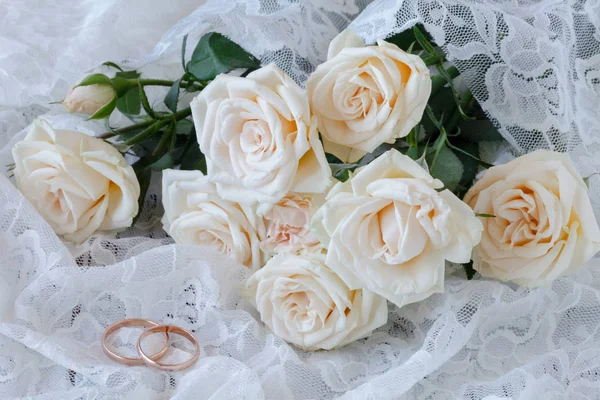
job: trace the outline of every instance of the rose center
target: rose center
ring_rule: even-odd
[[[374,117],[377,113],[380,105],[386,101],[385,95],[374,76],[374,72],[370,64],[363,67],[347,72],[341,75],[334,86],[333,92],[336,103],[336,108],[343,114],[346,119],[355,119],[360,117],[364,118],[368,116]]]
[[[360,235],[370,246],[371,257],[380,259],[388,264],[401,264],[421,254],[427,243],[429,237],[418,220],[417,215],[418,208],[399,201],[391,202],[376,213],[369,216],[362,223]]]
[[[498,242],[510,246],[523,246],[529,243],[550,243],[557,239],[557,218],[560,219],[560,209],[556,195],[544,188],[532,188],[524,184],[522,187],[506,190],[495,198],[493,202],[493,207],[495,218],[490,218],[488,231]]]
[[[273,141],[273,137],[268,125],[264,120],[249,120],[243,124],[242,131],[240,138],[240,146],[243,152],[252,160],[263,160],[261,159],[275,150],[275,142]]]
[[[311,284],[318,285],[311,277],[300,275],[294,275],[288,278],[278,279],[274,286],[273,299],[275,303],[275,307],[282,315],[288,329],[301,333],[307,333],[317,331],[323,327],[334,306],[333,302],[329,298],[325,299],[310,289]]]
[[[214,232],[210,230],[205,230],[197,232],[197,237],[198,243],[205,245],[214,249],[218,251],[231,256],[232,250],[226,243],[226,239],[225,241],[218,232]]]

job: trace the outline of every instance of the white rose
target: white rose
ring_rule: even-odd
[[[199,171],[163,170],[162,199],[165,212],[162,222],[165,231],[179,244],[191,244],[208,246],[228,255],[236,261],[253,269],[259,269],[262,265],[262,255],[260,249],[260,242],[261,234],[264,230],[262,221],[252,209],[223,199],[218,195],[214,184]]]
[[[484,175],[465,195],[465,201],[478,213],[492,214],[495,218],[480,218],[485,226],[481,242],[474,252],[474,268],[483,275],[511,281],[530,287],[547,285],[560,276],[578,269],[600,249],[600,231],[594,215],[585,184],[565,154],[540,149],[505,164],[490,168]]]
[[[310,229],[312,218],[317,209],[321,206],[324,200],[324,195],[320,194],[309,194],[289,193],[273,205],[261,205],[258,209],[259,215],[263,215],[266,231],[266,235],[261,244],[261,249],[267,253],[297,252],[305,250],[310,251],[317,251],[321,246],[320,242],[316,236]]]
[[[41,120],[36,120],[25,138],[14,146],[12,153],[15,160],[15,175],[18,188],[52,227],[56,233],[73,242],[83,242],[98,230],[106,231],[130,226],[138,211],[138,200],[140,189],[135,173],[122,156],[114,147],[102,140],[77,132],[53,129],[49,124]]]
[[[220,75],[205,88],[192,102],[191,106],[200,148],[206,157],[208,174],[223,198],[244,204],[261,203],[275,203],[290,191],[299,192],[323,192],[331,180],[331,171],[326,159],[304,91],[280,69],[272,64],[251,73],[246,78]]]
[[[69,112],[76,112],[91,115],[95,114],[99,110],[113,100],[116,95],[116,93],[112,86],[107,84],[92,84],[94,85],[80,86],[76,86],[71,87],[66,97],[63,101],[63,104]]]
[[[436,292],[443,292],[444,282],[445,260],[457,263],[464,263],[470,260],[472,249],[480,240],[482,225],[469,207],[448,190],[438,191],[444,185],[433,177],[413,160],[395,150],[390,150],[362,168],[345,183],[338,183],[327,196],[326,202],[317,213],[313,220],[315,231],[328,250],[327,265],[339,275],[351,289],[366,288],[401,306],[424,299]]]
[[[387,322],[387,303],[384,299],[366,290],[350,290],[339,277],[324,264],[324,256],[319,254],[307,254],[297,255],[289,253],[282,253],[271,258],[263,268],[254,273],[247,282],[248,295],[259,312],[262,320],[274,334],[305,350],[333,349],[369,335],[372,331]]]
[[[383,143],[392,143],[398,138],[407,136],[411,129],[420,121],[431,92],[431,82],[429,70],[420,57],[406,53],[395,45],[379,40],[377,46],[365,46],[355,34],[349,31],[344,31],[331,42],[327,61],[319,66],[307,81],[307,89],[312,110],[317,119],[318,128],[323,138],[325,150],[346,162],[355,161],[367,153],[371,152]]]

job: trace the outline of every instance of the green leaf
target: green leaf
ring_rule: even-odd
[[[177,124],[175,123],[173,127],[173,131],[171,135],[171,140],[169,146],[169,152],[173,152],[175,150],[177,143],[178,139],[177,134]]]
[[[182,170],[199,170],[206,174],[207,169],[206,165],[206,161],[204,156],[201,152],[198,144],[196,143],[189,147],[189,150],[182,157],[180,168]]]
[[[406,142],[408,143],[409,147],[416,147],[418,142],[420,127],[420,125],[417,125],[409,132],[406,138]]]
[[[139,97],[140,97],[142,106],[148,115],[149,116],[154,119],[158,119],[158,115],[156,113],[151,107],[149,103],[149,101],[144,89],[143,86],[140,81],[138,81],[138,85]]]
[[[478,217],[489,218],[496,218],[496,216],[492,214],[480,213],[479,213],[474,214]]]
[[[469,157],[476,161],[480,165],[484,167],[485,168],[490,168],[494,166],[493,164],[490,164],[482,160],[477,156],[464,150],[463,149],[452,144],[447,140],[446,142],[449,147],[455,151],[455,152],[464,154],[464,155]]]
[[[402,49],[406,51],[412,46],[412,51],[417,52],[424,49],[416,40],[413,26],[413,29],[408,29],[385,39],[387,42],[392,43],[396,45]],[[417,24],[416,26],[421,32],[428,42],[433,40],[429,34],[424,28],[422,24]]]
[[[424,50],[431,55],[436,56],[438,55],[433,46],[423,33],[419,28],[417,24],[413,27],[413,31],[415,38],[422,48]]]
[[[436,122],[438,115],[441,120],[442,125],[445,125],[450,119],[454,109],[454,104],[451,89],[446,87],[430,98],[428,102],[428,106],[432,111],[434,116],[436,116]],[[435,133],[439,132],[438,124],[433,122],[428,114],[425,113],[420,123],[422,126],[426,138],[435,137]]]
[[[337,172],[337,173],[333,175],[335,179],[336,179],[341,182],[345,182],[350,178],[350,174],[352,171],[348,169],[344,169],[346,170],[341,170]]]
[[[152,170],[159,171],[172,168],[176,166],[176,161],[174,157],[171,153],[167,153],[163,155],[163,156],[153,163],[151,165]]]
[[[218,33],[213,32],[205,35],[200,39],[192,55],[191,59],[187,64],[186,70],[192,74],[197,80],[211,80],[221,73],[225,73],[238,68],[257,68],[261,66],[259,60],[226,37]]]
[[[117,98],[115,95],[112,100],[97,111],[93,115],[88,118],[88,120],[101,119],[109,117],[114,110],[117,104]]]
[[[443,123],[443,115],[438,119],[435,115],[432,109],[428,104],[425,109],[425,112],[429,119],[432,123],[439,131],[445,135],[445,131]],[[434,143],[434,147],[435,149],[435,145]]]
[[[416,160],[420,158],[423,153],[424,149],[424,146],[416,146],[412,147],[409,147],[407,151],[406,150],[406,155],[410,157],[411,159]]]
[[[471,120],[474,118],[467,116],[463,108],[463,104],[459,94],[454,84],[453,80],[455,77],[449,73],[449,72],[443,65],[441,62],[437,64],[438,71],[440,75],[448,83],[452,93],[455,102],[462,118],[466,120]]]
[[[479,170],[479,162],[473,158],[466,155],[466,154],[454,151],[456,155],[460,160],[463,167],[463,174],[460,183],[459,197],[462,197],[462,194],[466,193],[466,189],[470,187],[474,180]],[[457,142],[456,146],[473,155],[479,156],[479,147],[477,144],[464,141]]]
[[[332,175],[337,179],[341,181],[347,180],[349,176],[349,173],[354,171],[359,165],[355,163],[349,164],[329,164],[332,171]]]
[[[101,65],[103,65],[108,67],[112,67],[119,70],[119,71],[123,72],[123,69],[117,64],[113,62],[109,61],[106,62]]]
[[[182,161],[188,152],[193,147],[198,146],[197,138],[193,124],[192,123],[192,128],[190,134],[186,137],[185,138],[185,142],[179,157],[178,158],[177,164],[181,164]],[[179,139],[179,137],[176,138]]]
[[[447,85],[447,79],[440,75],[436,75],[431,78],[432,84],[430,98],[434,96],[443,88]],[[460,73],[456,67],[453,66],[446,69],[447,77],[453,79],[460,75]]]
[[[473,261],[469,261],[469,263],[462,264],[464,269],[467,276],[467,279],[470,280],[473,278],[476,272],[476,271],[473,267]]]
[[[409,147],[406,152],[406,155],[412,159],[413,160],[415,160],[419,158],[419,151],[418,147],[414,146],[416,147]]]
[[[124,114],[129,115],[139,115],[141,107],[140,103],[139,90],[138,88],[132,88],[126,92],[123,96],[119,97],[117,101],[117,106],[118,110]]]
[[[418,51],[423,49],[416,41],[413,30],[411,28],[406,30],[385,39],[388,43],[391,43],[406,51],[412,46],[413,51]]]
[[[138,199],[138,214],[134,218],[133,223],[134,225],[141,214],[145,200],[146,195],[149,187],[152,173],[152,169],[147,165],[148,161],[144,158],[142,158],[132,166],[137,177],[140,187],[140,195]]]
[[[461,131],[461,138],[469,141],[475,143],[482,141],[500,141],[504,140],[503,138],[491,121],[486,119],[487,120],[467,120],[459,123],[459,127]]]
[[[326,161],[327,160],[329,164],[343,164],[345,163],[334,155],[330,153],[325,153],[326,157]]]
[[[174,113],[177,111],[177,107],[179,95],[180,85],[181,79],[177,79],[170,88],[165,97],[164,100],[165,105]]]
[[[427,160],[431,175],[443,182],[446,188],[454,192],[461,181],[464,169],[461,161],[446,144],[444,135],[440,135],[432,147],[434,151],[428,155]]]
[[[186,54],[186,49],[188,34],[186,34],[183,38],[182,44],[181,57],[182,66],[185,71],[186,68],[185,56]]]
[[[136,79],[140,77],[141,75],[142,74],[134,70],[130,71],[125,71],[117,72],[115,75],[115,77],[126,79]]]
[[[77,86],[87,86],[95,84],[107,84],[112,86],[113,84],[111,79],[107,76],[103,74],[97,73],[88,76],[81,81]]]
[[[193,122],[188,119],[183,119],[178,121],[177,120],[176,131],[177,135],[190,135],[194,127],[194,126]]]
[[[377,147],[373,152],[369,153],[362,157],[358,163],[360,167],[361,166],[367,165],[381,155],[393,148],[398,148],[395,146],[401,142],[401,140],[397,140],[394,144],[384,143]]]

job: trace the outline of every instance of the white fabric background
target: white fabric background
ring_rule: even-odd
[[[307,353],[294,349],[265,330],[238,293],[247,272],[223,256],[201,248],[173,245],[160,228],[160,200],[155,190],[146,199],[147,210],[135,227],[121,233],[96,237],[81,247],[65,246],[6,177],[0,175],[0,398],[50,399],[218,399],[403,398],[412,399],[489,398],[600,399],[600,262],[594,259],[581,273],[557,280],[551,287],[531,290],[482,279],[467,282],[460,270],[448,275],[445,293],[403,308],[390,307],[389,322],[370,337],[336,351]],[[1,0],[0,5],[0,166],[11,163],[10,148],[34,117],[42,115],[57,127],[94,132],[104,129],[47,103],[61,99],[71,83],[107,59],[141,69],[149,76],[174,78],[181,74],[179,47],[184,34],[190,33],[190,47],[202,33],[214,30],[227,34],[265,62],[274,61],[302,84],[315,65],[324,60],[329,40],[349,24],[369,43],[422,22],[461,70],[472,91],[512,145],[494,156],[501,159],[540,147],[568,151],[584,177],[600,171],[600,6],[599,0],[506,1],[502,0],[382,0],[370,5],[368,0],[293,1],[289,0],[209,1],[200,7],[198,1],[118,0]],[[202,357],[192,369],[177,373],[157,372],[141,367],[124,368],[108,360],[101,351],[100,338],[106,326],[125,317],[145,317],[191,329],[201,343]],[[597,215],[597,178],[592,177],[592,194]]]

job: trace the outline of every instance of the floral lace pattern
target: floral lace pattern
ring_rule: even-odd
[[[240,288],[248,271],[222,255],[200,247],[174,245],[161,229],[160,176],[153,182],[144,213],[133,227],[121,233],[96,236],[80,247],[65,246],[6,177],[1,176],[0,187],[0,398],[76,399],[143,398],[159,399],[368,398],[547,398],[596,399],[600,390],[600,261],[596,259],[576,275],[557,280],[550,287],[531,290],[481,278],[468,282],[459,270],[447,276],[446,292],[400,309],[390,306],[388,323],[368,338],[334,351],[302,352],[278,339],[260,324],[256,313],[240,295]],[[583,177],[600,170],[598,151],[600,116],[600,4],[599,0],[526,2],[457,0],[382,0],[371,4],[366,0],[306,1],[266,0],[209,1],[199,7],[197,1],[159,2],[143,7],[129,1],[65,3],[55,0],[28,9],[22,1],[10,0],[0,3],[0,147],[0,166],[11,163],[10,148],[33,118],[42,115],[59,129],[68,127],[90,133],[104,131],[102,124],[94,126],[47,103],[62,98],[72,82],[107,59],[167,77],[180,69],[180,46],[183,35],[190,34],[188,44],[212,29],[226,34],[266,62],[274,61],[300,84],[325,57],[329,41],[348,25],[369,43],[422,22],[459,68],[471,90],[518,154],[541,147],[568,151]],[[165,323],[172,322],[194,332],[201,346],[201,358],[193,368],[181,373],[159,372],[140,367],[124,368],[105,358],[99,345],[104,328],[118,319],[141,316]],[[593,177],[591,193],[598,214],[598,177]],[[507,158],[506,149],[491,157]]]

